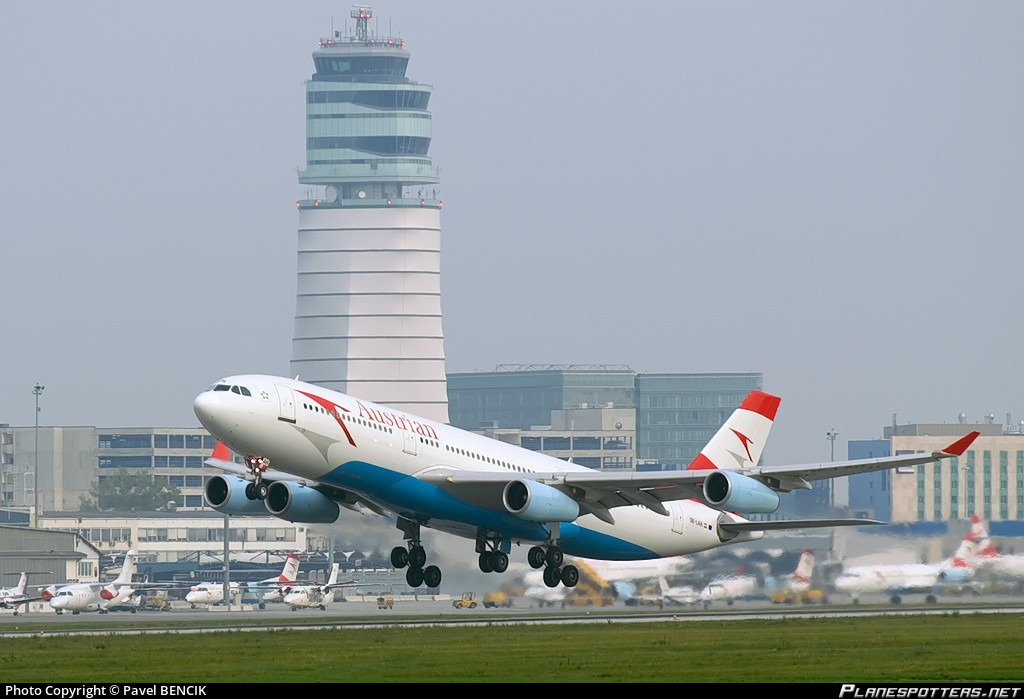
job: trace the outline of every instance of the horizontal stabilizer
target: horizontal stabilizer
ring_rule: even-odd
[[[886,524],[886,522],[876,520],[856,518],[843,518],[841,519],[786,520],[735,522],[719,521],[719,527],[724,530],[736,532],[747,531],[763,531],[820,527],[878,525]]]

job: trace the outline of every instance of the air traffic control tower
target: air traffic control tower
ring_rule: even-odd
[[[322,38],[313,54],[315,73],[306,83],[307,166],[299,175],[299,183],[311,186],[312,198],[299,200],[297,291],[291,373],[303,380],[445,423],[449,422],[440,297],[440,217],[442,202],[437,198],[438,174],[428,154],[431,137],[430,86],[410,81],[405,74],[410,55],[402,40],[369,32],[372,10],[362,7],[352,10],[356,30]]]

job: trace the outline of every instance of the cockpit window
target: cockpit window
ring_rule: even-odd
[[[251,395],[250,391],[246,387],[242,386],[240,388],[239,386],[242,395],[251,397]]]
[[[215,386],[214,386],[212,390],[215,391],[229,391],[231,387],[228,385],[223,384],[219,384]]]
[[[240,395],[242,393],[241,392],[238,386],[232,386],[230,391]]]

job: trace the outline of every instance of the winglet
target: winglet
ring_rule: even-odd
[[[956,456],[961,456],[980,434],[977,430],[972,432],[941,450],[941,453]]]
[[[230,461],[230,452],[226,445],[218,440],[210,457],[214,459],[218,459],[226,461]]]

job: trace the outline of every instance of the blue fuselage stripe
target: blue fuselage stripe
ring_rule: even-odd
[[[320,478],[323,482],[360,493],[411,520],[430,527],[432,519],[466,524],[491,532],[498,532],[514,540],[541,542],[548,540],[549,530],[544,524],[524,520],[509,513],[492,510],[467,503],[435,485],[395,471],[359,461],[351,461],[337,467]],[[658,558],[658,554],[623,539],[584,528],[574,523],[561,523],[559,544],[564,553],[575,556],[611,560],[642,560]]]

